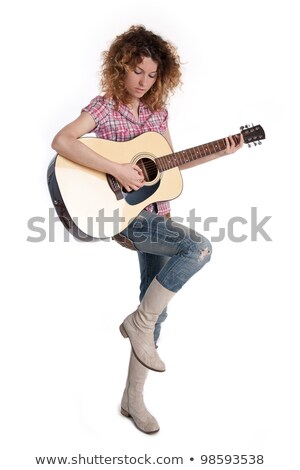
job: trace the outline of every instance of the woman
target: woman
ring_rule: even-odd
[[[117,141],[127,141],[147,131],[156,131],[164,136],[172,149],[171,140],[167,125],[168,115],[166,104],[169,97],[179,85],[181,76],[179,57],[174,46],[157,35],[141,26],[132,26],[129,30],[115,39],[104,56],[101,85],[104,95],[95,97],[82,111],[79,117],[58,132],[53,141],[52,147],[58,153],[75,162],[99,171],[113,175],[128,192],[138,190],[145,184],[143,172],[137,165],[129,163],[122,164],[111,161],[98,154],[77,139],[83,135],[94,131],[97,137]],[[125,318],[120,327],[122,335],[129,338],[132,346],[127,381],[122,400],[121,409],[122,414],[132,418],[138,429],[146,433],[153,433],[159,431],[159,426],[155,418],[146,409],[143,399],[143,389],[149,369],[162,372],[166,368],[156,349],[162,321],[166,318],[166,308],[172,298],[191,276],[197,272],[211,259],[211,246],[209,241],[192,230],[173,221],[170,217],[170,203],[160,201],[145,208],[139,215],[120,235],[138,251],[141,276],[140,295],[140,304],[135,312]],[[237,144],[230,136],[226,141],[226,150],[201,159],[201,163],[236,151],[243,145],[242,136]],[[199,164],[199,160],[179,167],[183,169]]]

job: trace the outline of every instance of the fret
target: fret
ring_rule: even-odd
[[[184,163],[188,163],[189,161],[186,156],[186,150],[182,151],[182,152]]]
[[[218,147],[218,151],[222,151],[223,150],[220,145],[220,142],[222,141],[218,140],[216,142],[216,147]]]
[[[213,142],[214,148],[215,153],[218,153],[220,150],[219,146],[218,141],[215,141]]]
[[[196,155],[196,151],[195,148],[191,148],[190,150],[189,148],[190,161],[194,161],[197,157]]]
[[[197,149],[197,154],[198,158],[202,158],[206,155],[203,155],[202,149],[201,146],[196,147]]]
[[[163,171],[168,168],[165,167],[165,156],[163,156],[158,158],[157,157],[156,162],[157,166],[159,171]]]
[[[187,150],[188,158],[189,156],[189,161],[193,161],[195,159],[195,155],[192,148],[191,148]]]
[[[173,156],[174,161],[176,161],[176,166],[180,166],[181,162],[180,157],[180,152],[176,152],[178,153],[174,153]]]
[[[162,160],[162,164],[163,170],[167,170],[168,168],[167,161],[166,163],[167,156],[163,156],[161,160]]]
[[[176,166],[179,166],[180,164],[179,152],[172,154],[171,155],[169,167],[170,168],[172,168]]]
[[[159,171],[163,171],[163,158],[165,157],[158,157],[157,159],[156,157],[155,163],[156,161],[156,165]]]
[[[181,150],[179,153],[180,164],[182,165],[184,162],[184,156]]]
[[[199,158],[200,158],[199,155],[199,147],[195,147],[194,150],[194,158],[195,160]]]
[[[203,145],[202,147],[205,154],[206,157],[208,153],[209,155],[209,150],[207,146],[207,144]]]

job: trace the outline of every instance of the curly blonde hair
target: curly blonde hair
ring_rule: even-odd
[[[124,84],[124,78],[126,71],[135,69],[138,64],[141,63],[144,57],[148,57],[158,64],[157,75],[157,79],[151,88],[142,98],[143,102],[153,111],[163,108],[166,104],[170,95],[173,94],[176,88],[181,82],[180,58],[174,45],[148,30],[142,25],[132,26],[128,31],[116,37],[108,51],[103,52],[102,76],[100,84],[102,89],[108,96],[113,98],[118,109],[120,103],[128,104],[130,101],[130,96],[127,91]]]

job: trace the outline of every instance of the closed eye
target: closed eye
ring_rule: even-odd
[[[143,73],[143,70],[139,69],[135,69],[134,72],[135,74],[139,75]],[[152,74],[149,74],[149,77],[152,79],[156,78],[157,74],[157,72],[153,72]]]

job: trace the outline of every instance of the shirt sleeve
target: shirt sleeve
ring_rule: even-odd
[[[99,96],[98,96],[93,99],[92,99],[88,105],[83,108],[82,108],[81,112],[86,112],[90,114],[93,118],[96,124],[95,128],[92,130],[94,131],[103,123],[108,113],[108,110],[105,104],[103,97]]]
[[[160,133],[162,134],[167,130],[168,124],[168,110],[166,109],[164,109],[160,111],[159,122],[160,120]]]

